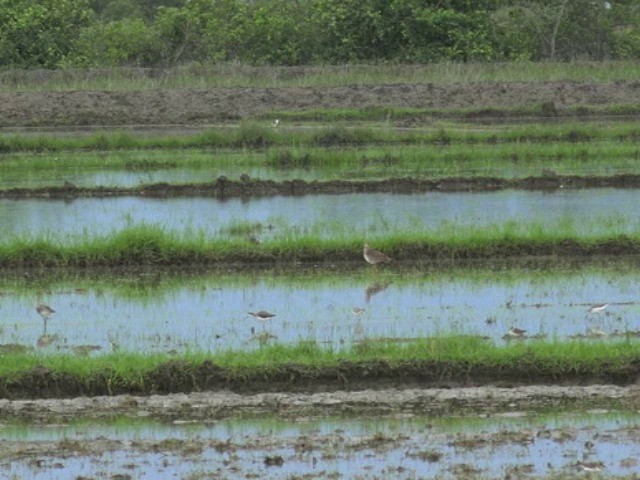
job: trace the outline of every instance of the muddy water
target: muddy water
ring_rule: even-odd
[[[19,478],[57,478],[62,471],[68,478],[126,474],[134,478],[233,478],[302,478],[303,474],[317,477],[406,478],[503,478],[506,474],[548,476],[582,472],[579,462],[604,462],[603,472],[609,475],[630,474],[637,471],[640,452],[640,415],[636,412],[595,410],[550,414],[514,411],[492,415],[445,418],[410,415],[279,419],[274,417],[231,419],[210,423],[174,421],[168,425],[151,421],[123,419],[106,423],[80,423],[42,427],[5,424],[0,428],[1,464],[6,472]]]
[[[230,236],[230,228],[240,223],[259,225],[258,240],[278,239],[309,235],[324,238],[348,235],[358,237],[388,234],[392,231],[436,231],[440,229],[484,227],[512,223],[525,224],[534,222],[547,229],[562,228],[585,234],[637,232],[640,220],[640,190],[582,189],[557,191],[553,193],[508,190],[496,192],[470,193],[374,194],[325,195],[296,197],[275,197],[250,200],[234,199],[223,201],[206,198],[175,198],[162,200],[130,197],[98,199],[54,200],[0,200],[0,221],[4,226],[0,235],[0,240],[23,236],[65,239],[104,235],[134,225],[145,223],[188,234],[202,233],[208,236]]]
[[[609,267],[517,266],[463,268],[447,270],[376,271],[371,269],[347,272],[305,271],[282,274],[225,274],[215,273],[185,276],[162,273],[106,277],[100,280],[70,279],[57,281],[27,277],[0,286],[2,298],[0,308],[2,343],[16,343],[32,347],[40,344],[46,352],[94,344],[103,353],[116,348],[139,351],[163,351],[197,349],[214,351],[229,348],[253,349],[266,342],[292,343],[310,341],[335,347],[346,346],[369,339],[398,339],[408,341],[418,337],[453,334],[478,335],[499,341],[511,326],[527,329],[528,334],[560,339],[586,335],[591,328],[613,336],[639,329],[640,297],[640,275],[633,264],[621,262]],[[34,309],[37,295],[57,311],[45,325]],[[277,316],[266,322],[250,317],[247,311],[269,310]],[[588,307],[597,302],[610,302],[610,306],[601,313],[587,313]]]

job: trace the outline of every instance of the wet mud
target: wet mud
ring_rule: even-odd
[[[404,178],[392,178],[377,180],[346,180],[308,181],[300,179],[279,181],[244,178],[239,180],[235,180],[222,176],[208,183],[190,184],[174,184],[162,183],[129,187],[81,187],[68,185],[34,188],[12,188],[0,190],[0,198],[73,198],[135,196],[154,198],[189,197],[242,198],[280,196],[296,196],[328,194],[377,193],[396,193],[400,194],[432,192],[476,192],[515,189],[551,191],[566,189],[595,188],[640,188],[640,175],[629,174],[608,176],[547,175],[511,179],[496,177],[453,177],[438,179]]]
[[[59,473],[73,473],[76,479],[108,478],[122,480],[152,476],[156,478],[186,478],[193,480],[216,478],[286,478],[290,479],[321,478],[392,478],[403,479],[426,478],[504,479],[551,478],[555,479],[594,478],[586,472],[600,471],[616,474],[615,478],[632,479],[637,468],[638,428],[634,425],[624,424],[599,433],[588,425],[549,427],[542,425],[505,427],[502,431],[475,433],[432,431],[426,419],[415,419],[422,422],[422,428],[403,433],[383,430],[352,435],[340,427],[328,432],[314,431],[285,435],[276,432],[233,434],[225,440],[198,437],[154,439],[88,438],[30,441],[0,440],[0,465],[5,472],[13,472],[19,478],[58,478]]]
[[[439,416],[541,409],[615,408],[636,409],[640,408],[640,385],[623,386],[602,384],[586,386],[535,385],[509,388],[492,386],[439,388],[396,388],[308,393],[289,393],[285,392],[248,394],[233,393],[229,390],[146,396],[124,395],[51,399],[18,400],[0,399],[0,418],[22,420],[37,423],[54,423],[80,418],[91,419],[110,418],[114,416],[149,417],[168,420],[214,420],[252,415],[270,414],[283,418],[293,418],[310,415],[321,415],[414,413]]]

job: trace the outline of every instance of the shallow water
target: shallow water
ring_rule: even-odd
[[[609,333],[639,330],[640,274],[632,261],[611,267],[557,267],[541,266],[439,270],[377,271],[373,269],[329,273],[310,270],[292,274],[203,274],[194,276],[168,275],[161,272],[149,275],[104,277],[100,281],[68,280],[47,282],[46,278],[20,278],[16,283],[0,284],[0,310],[2,342],[35,346],[44,333],[52,341],[44,351],[72,348],[81,345],[96,345],[105,353],[114,348],[136,351],[251,349],[260,346],[260,339],[285,343],[308,341],[338,347],[369,339],[409,339],[437,335],[459,334],[484,336],[499,341],[511,326],[527,329],[528,334],[561,339],[584,334],[592,327]],[[36,296],[56,310],[45,326],[35,310]],[[268,310],[277,316],[264,323],[246,312]],[[599,314],[587,314],[589,305],[609,301],[611,306]],[[354,308],[365,309],[361,314],[353,313]]]
[[[594,412],[539,414],[532,412],[509,412],[491,417],[438,418],[415,416],[378,417],[302,418],[295,421],[264,418],[231,419],[208,424],[165,424],[143,420],[45,426],[3,425],[0,429],[0,442],[10,442],[1,462],[6,472],[21,478],[56,478],[62,471],[71,478],[78,475],[97,476],[104,472],[133,474],[135,478],[181,478],[198,472],[244,478],[248,474],[256,474],[261,478],[281,478],[287,475],[325,475],[334,471],[339,477],[361,475],[365,478],[416,478],[459,478],[466,465],[479,469],[483,478],[503,478],[506,473],[522,469],[532,475],[551,475],[563,472],[579,472],[577,461],[603,461],[606,474],[629,474],[635,471],[640,450],[640,415],[636,412]],[[281,458],[282,465],[265,466],[266,457]],[[37,453],[38,462],[33,462],[33,453],[25,456],[26,447]],[[52,442],[61,442],[62,448],[48,450]],[[75,459],[58,452],[65,450],[75,453]],[[73,452],[73,442],[78,442],[79,451]]]
[[[569,228],[578,234],[621,233],[637,232],[640,224],[640,189],[586,189],[582,190],[563,190],[550,193],[514,190],[476,193],[369,194],[324,195],[296,197],[275,197],[246,200],[240,199],[184,198],[154,199],[134,197],[104,198],[84,198],[72,200],[0,199],[0,222],[4,227],[0,233],[0,241],[18,236],[41,237],[64,240],[101,236],[143,223],[182,233],[229,237],[231,229],[239,224],[259,225],[256,234],[260,240],[280,239],[310,235],[324,238],[348,235],[352,236],[387,235],[391,232],[414,231],[434,232],[442,228],[459,229],[502,225],[535,223],[543,229]]]

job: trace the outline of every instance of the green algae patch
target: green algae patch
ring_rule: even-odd
[[[343,350],[332,350],[310,343],[288,346],[277,344],[249,351],[235,350],[216,354],[193,352],[177,355],[160,354],[116,353],[92,357],[80,357],[58,354],[49,355],[17,353],[0,354],[0,393],[6,398],[66,397],[82,395],[147,394],[229,389],[240,392],[332,390],[338,388],[368,388],[409,385],[440,386],[448,384],[467,385],[512,385],[558,383],[609,383],[628,384],[636,381],[640,372],[640,343],[630,339],[611,341],[519,341],[502,344],[493,343],[478,337],[457,336],[418,339],[405,343],[390,341],[368,341]]]

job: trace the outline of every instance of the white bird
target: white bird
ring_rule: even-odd
[[[280,121],[279,119],[275,119],[271,124],[271,126],[275,128],[279,126]]]
[[[605,303],[603,304],[595,304],[590,307],[588,311],[588,313],[600,313],[606,309],[610,304],[609,303]]]

